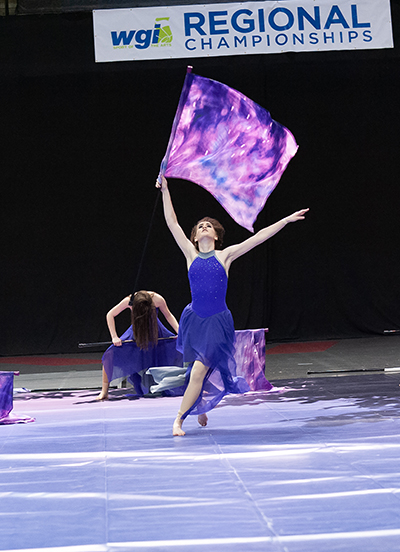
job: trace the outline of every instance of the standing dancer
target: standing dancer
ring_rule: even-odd
[[[179,225],[173,207],[166,178],[161,175],[161,182],[157,181],[156,186],[162,189],[165,220],[175,240],[186,258],[192,298],[192,303],[185,307],[180,320],[177,349],[183,353],[183,362],[188,365],[188,382],[178,414],[173,425],[173,436],[186,435],[181,426],[188,414],[198,415],[199,424],[203,426],[207,424],[206,412],[213,408],[227,393],[242,393],[248,390],[247,383],[241,378],[235,378],[234,341],[234,328],[232,316],[226,305],[225,299],[230,265],[236,259],[271,237],[285,227],[287,223],[304,219],[308,209],[300,210],[270,226],[265,228],[241,243],[216,251],[222,244],[224,230],[218,221],[207,217],[201,220],[193,227],[190,241]],[[217,370],[220,378],[219,385],[214,383]],[[213,386],[208,381],[212,373]]]
[[[142,395],[146,392],[143,388],[140,372],[145,371],[150,367],[161,366],[182,366],[182,356],[176,350],[176,343],[173,335],[161,322],[158,318],[158,309],[162,312],[167,321],[177,334],[179,327],[176,319],[169,309],[164,298],[157,293],[141,290],[130,296],[126,297],[108,312],[106,318],[113,344],[105,352],[102,358],[103,366],[103,373],[102,390],[96,400],[103,400],[108,398],[109,385],[112,380],[126,376],[134,386],[137,394]],[[118,337],[115,324],[115,317],[128,307],[131,311],[131,318],[132,324],[120,338]],[[127,340],[132,342],[122,343]],[[162,342],[157,340],[163,338]]]

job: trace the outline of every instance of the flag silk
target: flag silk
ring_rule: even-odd
[[[253,224],[268,198],[278,183],[291,158],[295,155],[298,147],[294,138],[289,130],[272,119],[269,112],[236,90],[216,81],[193,74],[188,69],[173,124],[166,153],[161,165],[160,173],[166,176],[191,181],[208,190],[238,224],[253,232]]]

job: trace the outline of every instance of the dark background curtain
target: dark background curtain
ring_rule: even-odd
[[[1,174],[1,302],[0,355],[78,352],[77,343],[109,339],[104,314],[132,291],[157,196],[154,184],[165,149],[188,62],[196,73],[234,87],[270,111],[273,118],[291,129],[300,147],[256,223],[257,230],[303,207],[311,207],[306,221],[289,225],[281,233],[238,260],[231,266],[228,301],[237,329],[268,327],[270,341],[342,338],[381,334],[386,329],[400,329],[400,275],[399,168],[400,86],[399,49],[386,50],[245,56],[99,64],[94,63],[92,18],[90,13],[7,17],[0,18]],[[164,223],[161,200],[157,204],[138,287],[162,293],[177,318],[190,299],[184,258]],[[226,228],[226,246],[249,237],[251,233],[236,225],[211,196],[196,184],[170,179],[170,189],[179,221],[186,233],[205,214],[219,219]],[[395,44],[398,40],[399,7],[397,2],[392,5]],[[130,321],[121,315],[118,325],[121,333]]]

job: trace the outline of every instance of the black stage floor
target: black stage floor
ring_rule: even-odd
[[[266,366],[265,375],[272,382],[296,378],[309,378],[325,376],[360,375],[366,372],[380,372],[386,369],[400,367],[400,334],[366,338],[303,343],[267,344]],[[34,390],[75,389],[101,388],[101,360],[102,352],[83,352],[77,348],[77,352],[66,355],[47,355],[26,357],[0,358],[0,370],[18,370],[21,375],[15,379],[15,387]]]

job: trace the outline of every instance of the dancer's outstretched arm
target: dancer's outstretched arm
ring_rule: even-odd
[[[228,247],[220,252],[218,256],[225,266],[226,270],[228,270],[231,263],[236,259],[267,240],[284,228],[288,223],[303,220],[309,209],[307,208],[296,212],[289,216],[261,230],[254,235],[239,244]]]
[[[117,346],[121,346],[122,342],[117,334],[115,322],[115,317],[121,312],[127,308],[129,308],[130,297],[127,296],[109,311],[106,316],[107,325],[111,336],[113,345]],[[103,365],[102,372],[102,389],[96,400],[104,400],[108,399],[109,382],[107,374]]]
[[[176,319],[169,309],[167,304],[164,298],[160,295],[156,293],[153,293],[153,302],[156,308],[159,308],[162,313],[167,321],[176,333],[178,333],[179,327],[178,321]]]
[[[107,323],[108,327],[112,340],[113,345],[120,346],[122,345],[122,341],[117,334],[115,322],[115,317],[119,314],[125,309],[129,308],[130,297],[128,296],[115,306],[107,313],[106,318]]]
[[[162,189],[164,215],[167,225],[171,232],[176,242],[187,259],[188,267],[197,255],[195,247],[187,237],[178,223],[170,195],[166,178],[162,175],[160,183],[158,179],[155,186]]]

